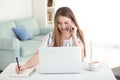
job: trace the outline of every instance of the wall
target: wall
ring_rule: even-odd
[[[46,5],[47,1],[48,0],[0,0],[0,22],[9,20],[14,19],[25,18],[27,17],[34,16],[39,26],[40,25],[44,25],[44,27],[46,23],[47,25],[47,16],[46,11],[47,13],[47,6],[46,8],[47,4]]]
[[[47,25],[47,20],[46,22],[47,18],[47,6],[46,8],[47,4],[46,5],[47,1],[48,0],[33,0],[33,15],[37,21],[38,24],[40,25],[44,25],[44,27],[46,23]]]
[[[32,0],[0,0],[0,22],[9,20],[14,19],[23,18],[27,17],[32,16]]]

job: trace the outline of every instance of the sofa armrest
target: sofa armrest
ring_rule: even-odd
[[[49,27],[43,26],[45,27],[41,26],[43,27],[40,26],[40,35],[44,35],[48,34],[48,33],[53,31],[54,28],[53,27]]]
[[[12,38],[0,38],[0,49],[5,50],[16,50],[16,48],[20,48],[20,43],[18,39]]]

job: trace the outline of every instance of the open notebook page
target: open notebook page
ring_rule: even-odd
[[[28,69],[23,72],[24,73],[18,74],[14,71],[10,76],[11,77],[30,77],[36,70],[36,68],[34,67],[29,69]]]

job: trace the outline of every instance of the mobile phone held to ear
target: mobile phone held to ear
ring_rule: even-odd
[[[74,28],[70,26],[73,26],[74,25],[73,21],[72,21],[69,27],[69,29],[70,33],[73,29],[74,31]]]
[[[69,32],[70,30],[70,32],[74,30],[74,28],[70,27]]]

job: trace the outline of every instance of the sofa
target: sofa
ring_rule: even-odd
[[[0,22],[0,70],[4,70],[10,63],[15,62],[16,62],[16,57],[18,57],[18,58],[20,62],[20,63],[24,63],[29,60],[31,56],[32,57],[36,51],[41,45],[43,39],[46,34],[52,31],[53,31],[53,27],[45,26],[38,26],[37,22],[35,21],[34,17],[30,17],[28,18],[13,20],[11,20],[3,22]],[[22,34],[23,39],[21,39],[19,35],[20,35]],[[22,28],[21,32],[20,29],[20,28]],[[17,33],[18,30],[18,35]],[[25,38],[26,37],[28,38]]]

